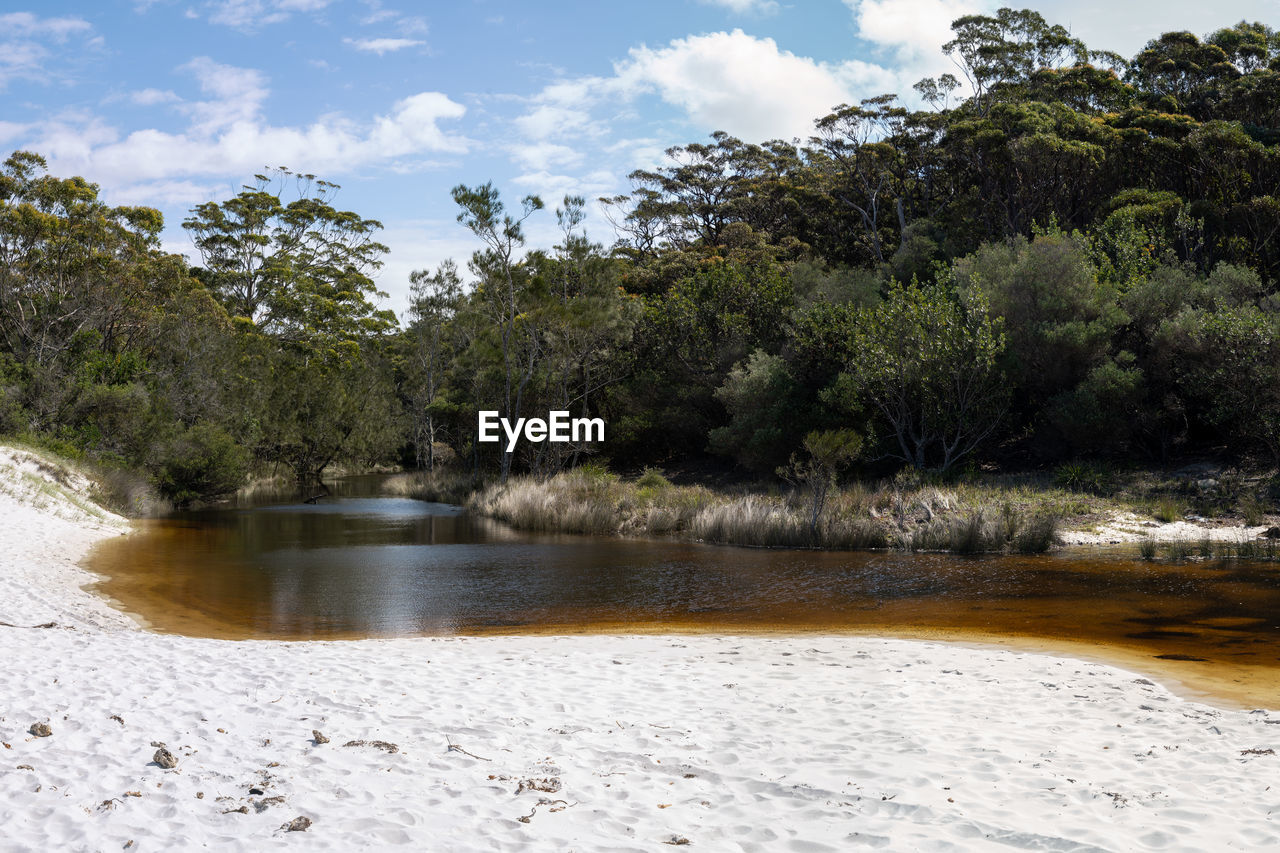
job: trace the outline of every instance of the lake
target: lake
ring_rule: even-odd
[[[334,496],[314,504],[286,503],[204,511],[139,522],[136,534],[105,541],[89,556],[88,568],[107,577],[95,589],[158,632],[233,639],[332,639],[478,633],[819,632],[863,633],[1009,645],[1100,659],[1175,680],[1187,691],[1247,705],[1275,704],[1280,695],[1280,571],[1275,564],[1239,562],[1146,563],[1137,559],[1135,550],[1059,552],[1051,555],[959,557],[949,555],[752,549],[677,542],[524,533],[447,505],[368,495],[371,480],[351,480]]]

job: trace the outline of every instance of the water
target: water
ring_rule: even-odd
[[[141,523],[138,534],[106,541],[93,551],[88,567],[107,577],[98,590],[158,631],[224,638],[326,639],[505,632],[828,631],[994,642],[1088,655],[1176,678],[1190,690],[1255,705],[1280,700],[1280,572],[1274,564],[1226,563],[1150,564],[1127,552],[967,558],[889,553],[835,553],[735,548],[674,542],[525,534],[445,505],[359,495],[369,487],[356,480],[339,496],[311,505],[295,503],[208,511]]]

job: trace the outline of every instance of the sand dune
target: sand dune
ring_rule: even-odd
[[[1277,713],[1221,710],[1182,700],[1141,676],[1101,665],[1015,652],[856,637],[594,637],[440,638],[318,643],[228,642],[149,634],[78,587],[90,578],[74,565],[96,538],[121,534],[124,523],[53,499],[35,508],[30,495],[11,488],[0,496],[0,620],[14,626],[0,629],[0,850],[358,849],[651,851],[668,849],[822,851],[879,847],[891,850],[1255,850],[1280,846],[1272,811],[1280,802]],[[157,743],[178,759],[173,770],[156,765]],[[312,821],[304,832],[284,828],[300,816]],[[28,732],[36,721],[51,727],[47,738]]]

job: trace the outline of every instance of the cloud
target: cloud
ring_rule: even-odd
[[[209,99],[184,105],[182,109],[190,116],[193,122],[191,132],[197,135],[211,134],[241,121],[249,121],[258,115],[269,93],[266,79],[259,71],[218,63],[207,57],[198,57],[177,69],[191,73],[196,78],[201,90]]]
[[[148,88],[130,93],[129,100],[136,105],[145,106],[151,106],[166,103],[173,103],[181,101],[180,97],[170,90],[161,90],[153,88]]]
[[[359,51],[372,52],[381,56],[389,52],[395,52],[406,48],[423,45],[424,41],[406,38],[374,38],[358,39],[344,38],[343,42]]]
[[[206,5],[210,9],[208,20],[212,23],[226,26],[243,31],[252,31],[264,26],[286,21],[295,13],[317,12],[326,8],[333,0],[215,0]]]
[[[738,14],[751,13],[764,15],[776,13],[779,8],[778,3],[773,0],[698,0],[704,5],[711,5],[721,7]]]
[[[90,35],[93,26],[81,18],[65,17],[42,18],[29,12],[0,13],[0,91],[11,81],[19,79],[46,82],[52,77],[61,77],[65,74],[54,64],[52,73],[46,66],[46,61],[54,56],[53,45],[62,46],[74,35]],[[91,41],[87,46],[100,47]]]
[[[88,22],[80,18],[69,17],[41,18],[29,12],[0,13],[0,32],[6,33],[10,37],[48,37],[58,42],[65,42],[71,34],[90,31],[92,27]]]
[[[516,161],[529,170],[541,172],[554,167],[573,166],[582,162],[583,158],[582,152],[570,146],[548,142],[534,142],[522,144],[516,144],[509,147],[510,152]]]
[[[465,137],[445,132],[439,124],[462,117],[467,109],[439,92],[421,92],[395,102],[387,113],[362,123],[339,115],[325,115],[304,126],[273,126],[262,113],[269,94],[266,79],[258,71],[219,64],[203,56],[181,67],[195,77],[204,99],[179,103],[178,109],[189,118],[187,129],[175,132],[150,128],[124,134],[98,116],[80,113],[63,113],[26,127],[27,145],[47,155],[54,173],[79,173],[121,189],[140,183],[158,187],[163,194],[176,197],[191,189],[179,182],[200,177],[244,178],[267,167],[283,163],[296,171],[332,175],[371,165],[389,165],[398,159],[431,153],[467,151],[469,143]]]
[[[937,65],[943,62],[941,46],[952,39],[951,22],[965,15],[990,11],[995,5],[987,0],[843,0],[853,12],[860,38],[894,51],[899,62]]]
[[[808,136],[814,119],[828,113],[836,105],[882,93],[894,80],[893,73],[879,66],[858,60],[836,64],[824,63],[780,49],[774,39],[754,37],[736,30],[674,40],[664,48],[654,49],[644,46],[632,49],[628,60],[616,66],[614,86],[633,99],[646,91],[656,93],[663,101],[681,108],[692,123],[707,131],[722,130],[750,141]]]

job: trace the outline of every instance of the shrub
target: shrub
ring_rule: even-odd
[[[1182,505],[1171,497],[1163,497],[1156,501],[1155,505],[1152,511],[1152,515],[1155,519],[1164,523],[1170,523],[1182,518],[1184,511]]]
[[[660,469],[650,467],[646,467],[643,471],[641,475],[636,481],[636,486],[642,489],[646,489],[658,491],[669,489],[672,485]]]
[[[170,442],[163,450],[156,477],[156,484],[164,495],[180,505],[199,499],[205,499],[234,492],[245,480],[249,467],[249,454],[235,440],[219,427],[208,424],[197,424]]]
[[[1105,490],[1107,478],[1105,471],[1090,462],[1073,461],[1059,466],[1054,473],[1054,481],[1060,487],[1074,491],[1095,494],[1102,494]]]
[[[1019,553],[1029,554],[1047,552],[1051,546],[1058,542],[1058,529],[1060,522],[1057,516],[1049,513],[1043,513],[1034,516],[1021,527],[1012,539],[1013,549]]]

